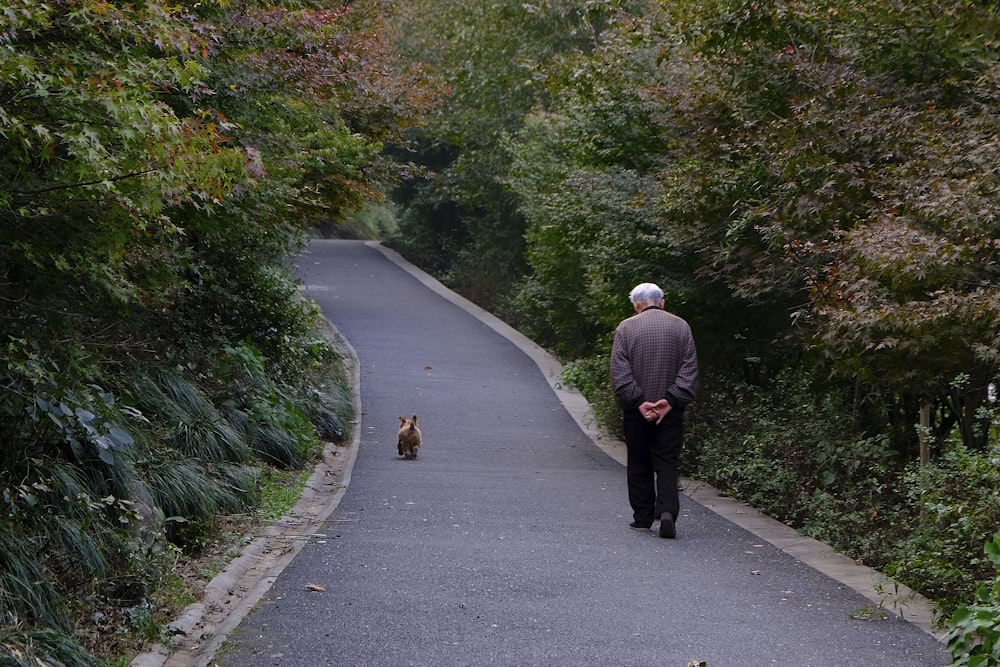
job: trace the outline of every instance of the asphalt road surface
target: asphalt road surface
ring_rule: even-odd
[[[305,291],[355,348],[360,362],[362,417],[357,456],[348,488],[323,530],[306,544],[211,660],[221,667],[364,665],[616,665],[687,667],[693,660],[714,667],[761,667],[944,666],[950,662],[944,646],[932,636],[904,620],[869,613],[872,603],[850,588],[683,495],[675,541],[630,530],[624,468],[595,445],[567,411],[535,363],[524,352],[477,317],[442,296],[369,243],[317,240],[298,264]],[[395,451],[399,416],[418,415],[424,443],[416,460],[403,460]]]

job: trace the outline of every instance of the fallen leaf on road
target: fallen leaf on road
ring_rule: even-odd
[[[308,583],[305,588],[310,591],[320,592],[324,592],[327,590],[323,586],[318,584]]]

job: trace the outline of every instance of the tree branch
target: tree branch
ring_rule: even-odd
[[[21,196],[42,194],[62,190],[85,187],[93,185],[97,185],[106,182],[115,182],[155,172],[155,168],[122,175],[111,178],[77,183],[73,184],[59,185],[33,190],[9,190],[12,194]]]

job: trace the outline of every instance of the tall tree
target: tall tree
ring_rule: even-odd
[[[698,54],[690,135],[707,150],[690,152],[707,156],[676,182],[703,198],[730,189],[721,202],[728,214],[686,221],[697,251],[713,276],[747,299],[773,299],[783,294],[800,304],[792,310],[802,344],[823,356],[832,368],[866,389],[881,417],[892,423],[899,447],[913,446],[918,398],[933,401],[937,433],[943,436],[958,422],[967,444],[981,446],[986,435],[976,416],[996,367],[992,341],[995,226],[988,212],[996,164],[992,146],[997,117],[988,99],[996,65],[996,16],[981,5],[956,1],[932,8],[902,5],[870,12],[846,2],[838,7],[777,3],[718,3],[715,14],[682,15],[693,54]]]
[[[515,145],[512,182],[526,217],[530,274],[518,303],[553,346],[585,338],[582,320],[599,331],[615,318],[609,289],[620,276],[658,272],[683,291],[674,300],[705,332],[709,359],[752,374],[804,357],[855,387],[870,430],[889,428],[900,451],[914,447],[919,400],[931,401],[934,431],[943,438],[957,424],[967,445],[982,446],[987,434],[979,411],[996,369],[995,227],[992,214],[996,170],[994,94],[997,16],[979,3],[900,3],[874,9],[854,3],[721,2],[677,2],[613,24],[597,52],[579,54],[561,77],[552,66],[546,71],[550,103],[531,114]],[[558,296],[558,285],[567,285],[579,301]]]
[[[444,3],[422,0],[408,3],[399,16],[407,34],[408,54],[425,62],[447,93],[417,140],[426,156],[447,162],[427,165],[436,167],[418,187],[412,186],[400,192],[414,198],[403,202],[405,210],[401,232],[395,242],[413,249],[414,260],[421,262],[431,252],[442,276],[458,289],[488,305],[494,305],[524,269],[524,223],[515,196],[504,182],[511,163],[506,140],[519,132],[525,115],[532,107],[548,103],[547,68],[561,54],[592,49],[595,34],[602,29],[606,15],[623,2],[616,0],[562,1],[535,3],[483,0],[459,3]]]

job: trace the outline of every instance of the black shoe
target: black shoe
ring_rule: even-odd
[[[662,538],[676,538],[676,529],[672,515],[668,512],[664,512],[660,518],[659,536]]]
[[[645,524],[635,521],[634,521],[629,524],[629,528],[639,531],[647,531],[651,529],[651,524]]]

